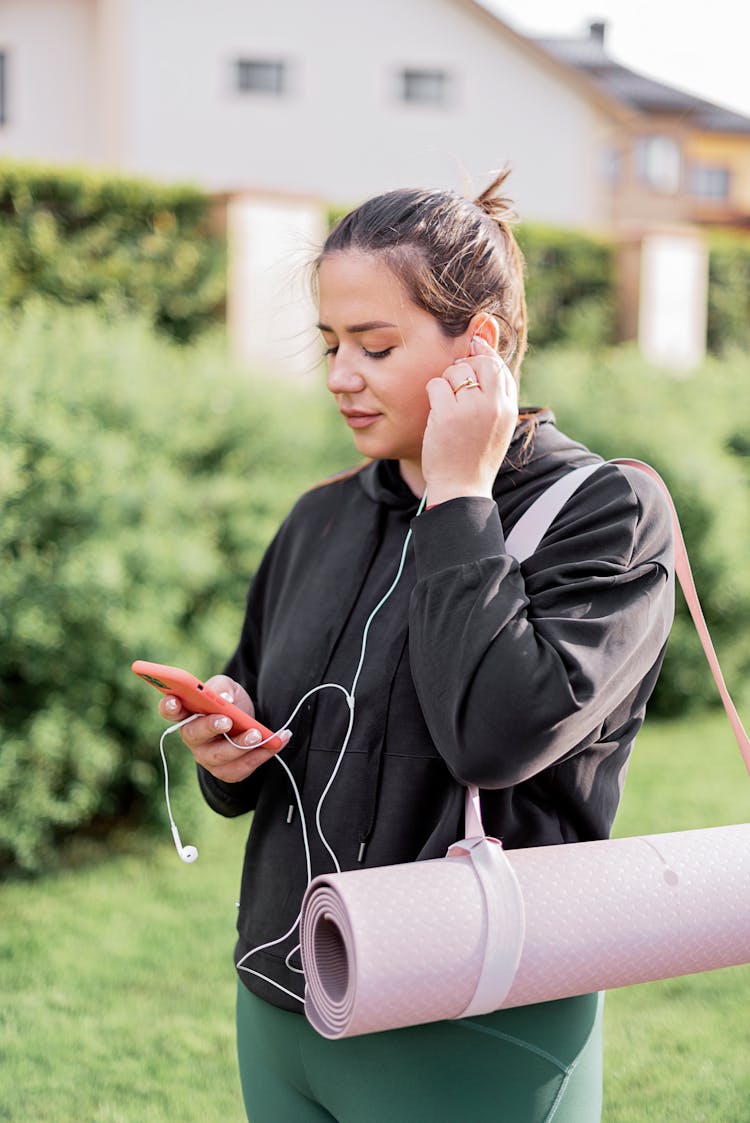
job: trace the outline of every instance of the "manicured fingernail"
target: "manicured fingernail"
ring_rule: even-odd
[[[235,702],[231,693],[227,691],[221,692],[220,697],[231,703]]]
[[[292,734],[290,730],[284,730],[280,733],[279,738],[282,742],[284,746],[291,740]]]
[[[165,700],[165,707],[169,712],[174,713],[179,709],[179,704],[176,698],[172,696],[167,696]]]
[[[262,740],[262,735],[258,729],[252,729],[243,734],[241,741],[242,744],[247,747],[252,747]]]
[[[213,719],[213,728],[218,732],[227,732],[232,726],[232,722],[230,718],[226,716],[218,716]]]

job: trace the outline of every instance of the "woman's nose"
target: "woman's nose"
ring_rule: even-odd
[[[336,354],[330,355],[328,359],[328,365],[327,388],[332,394],[355,393],[363,389],[365,385],[365,379],[358,372],[353,355],[344,353],[339,349]]]

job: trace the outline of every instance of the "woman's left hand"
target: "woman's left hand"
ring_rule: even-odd
[[[426,387],[431,407],[422,445],[422,472],[426,484],[428,504],[432,505],[466,495],[491,497],[493,484],[511,442],[518,418],[517,388],[512,373],[497,352],[478,335],[471,340],[469,357],[454,362],[439,378],[430,379]]]

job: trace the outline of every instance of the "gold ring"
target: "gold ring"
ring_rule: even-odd
[[[454,395],[455,397],[461,389],[468,388],[481,388],[479,382],[473,378],[467,377],[463,382],[453,389]]]

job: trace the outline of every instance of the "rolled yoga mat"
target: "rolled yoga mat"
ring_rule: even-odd
[[[311,883],[302,906],[301,947],[307,986],[305,1009],[309,1022],[325,1037],[338,1038],[481,1013],[750,962],[750,823],[692,831],[508,851],[491,839],[456,843],[482,854],[483,870],[468,852],[442,859],[319,876]]]

